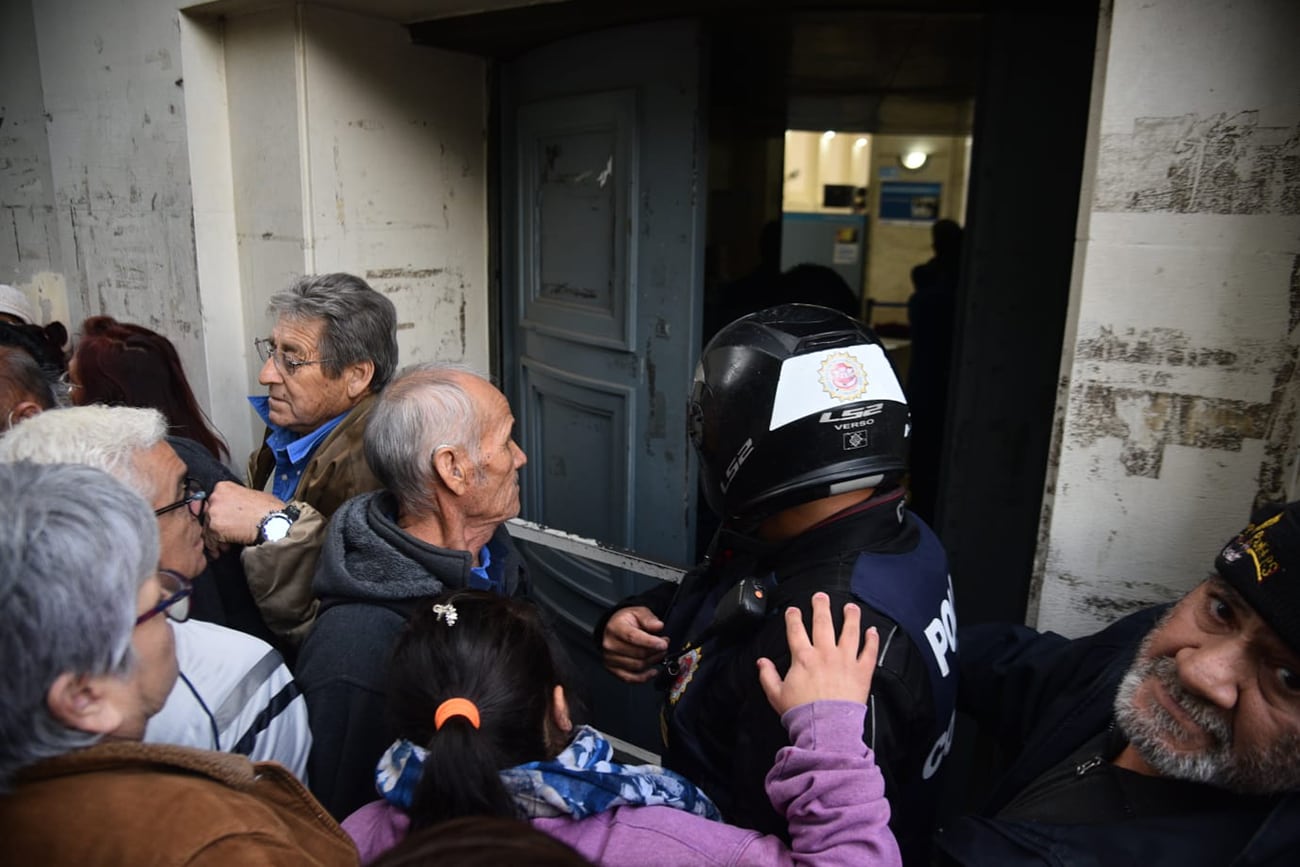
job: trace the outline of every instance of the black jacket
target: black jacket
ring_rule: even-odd
[[[308,762],[308,787],[337,820],[377,797],[374,779],[376,762],[394,738],[384,710],[389,657],[399,632],[418,603],[447,589],[478,586],[479,578],[471,579],[472,558],[467,552],[438,548],[407,535],[395,523],[396,505],[392,495],[382,492],[361,495],[346,502],[332,517],[312,588],[321,601],[318,617],[299,654],[296,678],[307,702],[314,743]],[[509,595],[520,595],[526,588],[525,568],[504,527],[498,527],[488,546],[493,562],[488,572],[502,581],[498,589]]]
[[[1146,867],[1161,865],[1235,866],[1300,864],[1300,794],[1262,798],[1239,797],[1226,791],[1197,811],[1102,824],[1057,824],[996,818],[999,811],[1041,775],[1058,765],[1110,726],[1115,695],[1141,641],[1168,607],[1163,606],[1136,612],[1093,636],[1074,640],[1020,626],[991,624],[961,630],[960,709],[971,714],[996,740],[1010,764],[993,789],[979,815],[957,819],[937,835],[941,864],[1000,865],[1140,865]]]
[[[892,813],[891,824],[907,863],[925,863],[954,713],[956,665],[943,629],[956,632],[945,555],[931,531],[903,508],[900,495],[884,495],[774,547],[723,529],[715,539],[710,559],[686,576],[679,588],[666,587],[626,601],[619,607],[646,604],[664,620],[671,647],[661,686],[664,690],[665,765],[699,784],[717,803],[727,822],[789,837],[785,823],[771,807],[762,784],[777,751],[789,742],[758,681],[756,659],[768,656],[783,675],[790,663],[781,611],[790,604],[800,607],[810,623],[812,593],[821,590],[830,593],[837,631],[842,623],[842,604],[851,599],[863,604],[862,627],[876,626],[880,636],[880,656],[864,736],[884,774]],[[691,651],[712,619],[720,598],[746,575],[764,579],[772,586],[767,616],[706,639]],[[925,630],[930,629],[945,652],[933,653]]]
[[[285,651],[263,620],[249,586],[241,561],[242,545],[231,545],[217,558],[209,559],[207,569],[194,579],[190,617],[235,629],[257,637]],[[187,475],[198,482],[209,495],[218,482],[227,481],[242,485],[242,481],[198,443],[187,438],[168,437],[168,442],[186,465]]]

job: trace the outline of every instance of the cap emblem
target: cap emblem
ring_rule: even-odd
[[[868,386],[867,376],[863,366],[855,356],[847,352],[837,352],[826,355],[819,370],[819,381],[824,391],[832,398],[842,401],[856,400],[866,393]]]

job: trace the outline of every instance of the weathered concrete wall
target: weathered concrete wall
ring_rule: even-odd
[[[185,144],[185,93],[180,69],[178,25],[175,0],[132,0],[126,3],[90,4],[73,0],[32,2],[49,143],[59,255],[54,267],[67,283],[70,323],[74,328],[86,314],[106,313],[156,329],[174,341],[200,402],[208,403],[201,314],[196,277],[188,162]]]
[[[175,341],[197,395],[229,440],[238,465],[258,432],[242,395],[260,391],[251,338],[268,330],[265,299],[299,273],[340,269],[363,275],[397,304],[403,363],[436,358],[489,367],[486,202],[486,86],[483,60],[415,46],[397,23],[309,5],[282,3],[221,21],[181,16],[176,0],[126,0],[113,4],[44,0],[4,4],[0,25],[0,277],[27,290],[48,319],[61,318],[73,328],[88,314],[106,313],[156,329]]]
[[[56,224],[45,114],[34,20],[29,3],[7,3],[0,5],[0,281],[25,290],[45,323],[53,320],[68,321],[66,288],[61,274],[59,240]]]
[[[393,300],[398,312],[402,364],[434,360],[463,361],[486,371],[489,359],[486,182],[486,69],[480,58],[411,45],[404,27],[317,7],[304,9],[305,83],[308,100],[305,172],[312,259],[316,271],[348,270],[361,275]]]
[[[227,363],[243,363],[250,393],[256,393],[259,362],[251,350],[250,338],[270,332],[266,300],[299,274],[344,270],[359,275],[390,296],[398,310],[401,364],[433,359],[464,361],[486,370],[489,366],[486,203],[486,72],[481,59],[411,45],[406,30],[395,23],[319,7],[290,5],[227,19],[222,28],[224,77],[229,123],[229,160],[233,198],[233,239],[216,230],[204,243],[237,250],[243,317],[243,350]],[[245,405],[229,423],[257,426]],[[195,170],[219,176],[222,164],[219,158]]]
[[[1087,632],[1138,606],[1175,597],[1205,577],[1217,549],[1260,501],[1285,498],[1296,458],[1300,301],[1300,60],[1293,41],[1300,30],[1300,6],[1285,0],[1158,0],[1144,3],[1115,0],[1112,21],[1103,23],[1104,90],[1093,118],[1091,200],[1084,205],[1072,321],[1063,368],[1059,458],[1044,514],[1037,624],[1069,634]]]

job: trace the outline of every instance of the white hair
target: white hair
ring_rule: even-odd
[[[58,675],[127,675],[136,663],[131,643],[139,589],[156,568],[159,550],[157,523],[148,504],[118,481],[98,469],[74,465],[41,465],[18,461],[0,465],[0,659],[4,659],[5,677],[0,679],[0,793],[10,786],[14,772],[42,759],[86,747],[100,737],[64,726],[49,713],[46,696]]]
[[[155,409],[90,405],[50,410],[24,420],[0,439],[0,462],[27,461],[40,464],[61,463],[81,464],[105,471],[149,500],[155,495],[138,471],[137,461],[141,453],[164,441],[167,426],[163,415]]]

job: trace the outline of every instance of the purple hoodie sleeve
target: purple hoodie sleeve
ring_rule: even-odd
[[[898,867],[901,863],[898,847],[888,826],[889,808],[884,798],[884,781],[862,737],[866,706],[851,702],[817,702],[792,709],[782,718],[794,745],[782,748],[765,783],[774,806],[787,816],[793,843],[788,847],[780,838],[710,821],[683,811],[664,807],[621,807],[580,820],[560,818],[532,820],[534,826],[563,841],[594,862],[613,867],[646,867],[650,865],[818,865],[841,865]]]
[[[902,865],[898,845],[888,825],[891,810],[884,796],[884,780],[862,738],[866,705],[845,701],[820,701],[795,707],[781,716],[793,745],[781,749],[766,779],[766,790],[775,809],[786,816],[791,836],[789,858],[795,863],[862,865]],[[755,841],[749,854],[760,855],[756,850],[770,846],[773,838],[765,837]],[[773,851],[771,864],[786,860]]]

